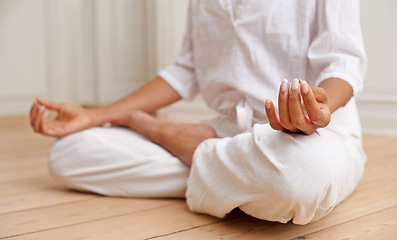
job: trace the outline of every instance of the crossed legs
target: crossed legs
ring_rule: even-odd
[[[127,125],[135,131],[125,128],[94,128],[70,135],[57,141],[51,149],[50,160],[50,170],[55,177],[70,188],[112,196],[139,197],[182,197],[186,196],[189,207],[192,211],[200,212],[222,217],[234,208],[239,207],[246,213],[265,220],[286,222],[293,218],[295,223],[304,224],[321,218],[330,212],[336,204],[345,198],[353,191],[361,176],[365,159],[359,145],[344,141],[343,137],[325,128],[312,136],[295,135],[273,130],[267,125],[256,125],[251,133],[240,134],[232,138],[216,138],[216,134],[210,126],[202,124],[179,124],[160,121],[144,113],[137,111],[120,120],[120,124]],[[188,167],[191,162],[192,168]]]
[[[127,126],[151,141],[161,146],[180,159],[184,163],[189,166],[192,164],[192,157],[195,150],[202,141],[211,138],[217,138],[217,135],[214,129],[208,125],[204,124],[180,123],[174,123],[160,120],[142,111],[136,110],[114,121],[116,123],[125,126]]]

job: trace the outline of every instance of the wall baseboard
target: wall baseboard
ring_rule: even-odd
[[[393,135],[397,136],[397,94],[392,93],[388,94],[384,92],[379,92],[375,93],[368,93],[360,95],[357,100],[357,104],[361,121],[362,127],[364,133],[373,134],[389,135]]]
[[[28,115],[34,99],[34,97],[30,98],[25,97],[23,98],[19,98],[13,99],[9,101],[4,102],[0,102],[0,117],[6,116],[23,115]]]
[[[384,114],[376,116],[372,113],[365,112],[365,113],[360,112],[360,116],[363,132],[363,133],[367,134],[382,135],[388,135],[397,136],[397,128],[396,124],[397,120],[397,116],[391,116],[387,114]]]

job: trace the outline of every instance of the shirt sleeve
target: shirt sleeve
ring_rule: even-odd
[[[315,74],[315,85],[317,86],[323,81],[329,78],[339,78],[344,80],[352,86],[354,96],[363,88],[363,81],[365,73],[367,61],[361,32],[359,12],[359,0],[318,0],[318,11],[317,20],[318,30],[313,39],[309,47],[308,56],[309,65]]]
[[[158,75],[166,81],[173,88],[174,88],[181,97],[186,100],[192,100],[196,96],[198,92],[198,88],[197,83],[195,78],[194,61],[193,55],[192,34],[192,15],[193,13],[192,8],[194,4],[190,3],[188,15],[187,29],[186,30],[182,46],[174,64],[159,72]]]

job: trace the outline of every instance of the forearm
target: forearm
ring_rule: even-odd
[[[122,113],[126,113],[132,110],[137,109],[148,113],[153,112],[159,109],[175,102],[181,99],[179,95],[166,81],[161,78],[157,76],[152,80],[147,83],[137,90],[125,97],[115,102],[103,107],[93,110],[93,114],[95,115],[96,121],[93,125],[101,125],[108,122],[112,122],[114,117]]]
[[[343,106],[349,101],[353,94],[353,90],[350,84],[343,80],[338,78],[332,78],[325,80],[318,86],[325,90],[327,94],[328,102],[329,108],[330,106],[331,113],[335,112],[337,109]]]

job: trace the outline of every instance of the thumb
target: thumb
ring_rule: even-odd
[[[311,89],[317,101],[322,103],[326,103],[327,101],[327,94],[325,90],[326,89],[324,89],[320,87],[318,87],[310,86]]]

